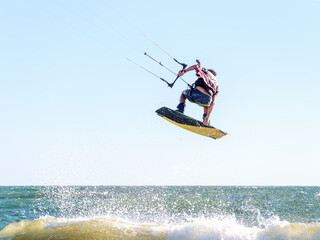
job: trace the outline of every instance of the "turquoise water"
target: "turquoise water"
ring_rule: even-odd
[[[225,239],[320,239],[320,187],[206,187],[202,186],[142,187],[92,186],[27,186],[25,187],[0,187],[0,231],[0,239]]]

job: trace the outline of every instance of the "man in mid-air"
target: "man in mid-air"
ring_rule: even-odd
[[[178,76],[181,77],[187,72],[194,70],[196,71],[196,75],[198,78],[190,89],[184,90],[181,95],[179,104],[177,107],[177,111],[183,113],[186,105],[186,99],[193,103],[195,103],[203,107],[204,107],[203,122],[206,126],[210,124],[210,116],[214,107],[215,103],[216,97],[219,91],[219,85],[216,79],[216,73],[214,70],[201,67],[200,61],[197,60],[197,64],[178,72]]]

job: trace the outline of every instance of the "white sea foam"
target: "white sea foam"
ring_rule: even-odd
[[[36,220],[25,220],[18,223],[11,224],[0,232],[0,239],[7,239],[16,236],[25,236],[26,239],[35,239],[29,236],[44,236],[36,239],[49,239],[59,233],[59,236],[74,239],[85,239],[82,234],[93,239],[109,239],[112,235],[113,239],[143,239],[196,240],[288,240],[296,240],[300,239],[309,240],[320,240],[320,224],[316,223],[310,224],[284,222],[276,218],[267,221],[264,228],[253,226],[247,226],[238,221],[232,216],[226,217],[222,216],[209,219],[203,218],[195,218],[183,223],[171,224],[140,223],[128,221],[123,219],[118,219],[107,217],[75,218],[77,219],[57,218],[47,216]]]
[[[238,240],[243,239],[250,240],[257,239],[257,235],[260,230],[256,227],[247,227],[239,223],[233,218],[229,217],[230,218],[220,219],[216,218],[208,220],[209,219],[195,219],[191,222],[178,225],[172,227],[168,233],[168,239],[195,239],[199,240],[226,239]]]

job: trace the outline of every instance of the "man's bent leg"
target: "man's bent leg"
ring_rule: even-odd
[[[180,113],[184,113],[184,111],[186,104],[185,105],[186,101],[186,97],[187,99],[186,92],[187,91],[183,91],[180,97],[180,99],[179,103],[177,107],[177,111],[182,112]]]
[[[186,95],[186,91],[183,91],[180,97],[180,99],[179,103],[184,103],[185,105],[187,97]]]

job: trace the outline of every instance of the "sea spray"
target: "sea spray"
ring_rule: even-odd
[[[319,239],[320,208],[319,187],[205,187],[199,186],[187,187],[150,187],[84,186],[49,186],[47,187],[0,187],[0,222],[1,226],[0,239],[166,239],[235,239],[257,240],[282,239]]]

